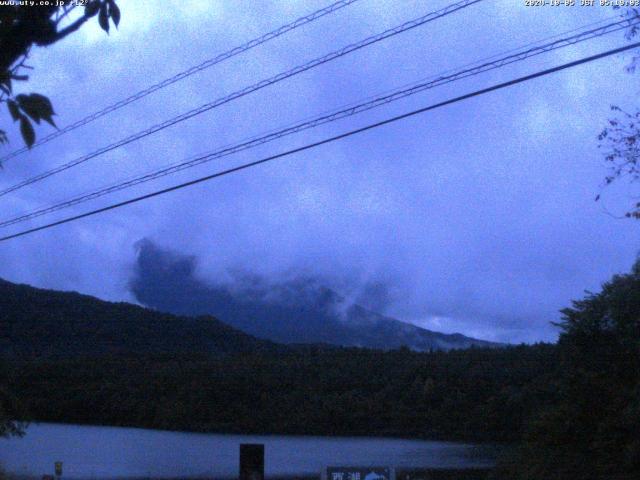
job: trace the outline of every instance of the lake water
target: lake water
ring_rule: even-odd
[[[199,434],[127,428],[82,426],[55,424],[32,424],[22,439],[0,439],[0,462],[9,473],[39,477],[43,474],[53,474],[54,461],[63,461],[63,478],[156,477],[230,477],[238,475],[239,443],[265,443],[265,476],[316,475],[326,466],[378,466],[430,468],[465,468],[490,466],[495,462],[489,453],[475,446],[457,443],[380,438]]]

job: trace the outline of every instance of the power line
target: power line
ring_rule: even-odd
[[[376,108],[435,87],[492,70],[554,50],[577,44],[581,42],[625,29],[640,23],[638,20],[633,21],[625,19],[597,28],[586,31],[509,55],[446,75],[434,76],[430,81],[414,84],[407,88],[400,89],[359,104],[355,104],[269,133],[262,136],[257,136],[240,143],[224,147],[219,150],[205,154],[135,177],[125,180],[83,195],[0,222],[0,228],[16,224],[83,203],[109,194],[163,177],[174,173],[264,144],[280,138]]]
[[[23,181],[10,187],[0,190],[0,197],[26,186],[43,180],[87,161],[98,156],[162,130],[256,91],[346,55],[363,48],[448,15],[485,0],[463,0],[436,11],[432,12],[413,20],[406,22],[401,25],[370,37],[323,56],[245,88],[177,116],[113,143],[81,157]]]
[[[289,32],[339,10],[360,0],[340,0],[326,7],[299,18],[292,22],[214,57],[149,87],[83,118],[36,141],[31,148],[32,149],[96,120],[123,107],[190,76],[281,36]],[[0,162],[8,160],[30,150],[29,147],[22,147],[0,158]]]
[[[640,47],[640,41],[629,45],[610,50],[574,61],[501,83],[403,114],[331,137],[255,161],[244,164],[180,184],[87,212],[44,225],[19,232],[8,236],[0,237],[0,241],[5,241],[74,221],[128,205],[185,188],[233,173],[253,167],[339,140],[429,111],[475,97],[548,75],[580,65]]]

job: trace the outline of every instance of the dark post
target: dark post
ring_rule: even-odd
[[[264,480],[264,444],[240,444],[240,480]]]

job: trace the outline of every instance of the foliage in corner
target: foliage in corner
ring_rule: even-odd
[[[29,149],[34,145],[36,138],[33,122],[38,124],[43,120],[55,127],[53,106],[48,98],[36,93],[14,95],[13,82],[27,81],[29,77],[23,71],[32,68],[25,63],[33,46],[50,46],[76,31],[91,18],[97,15],[100,27],[108,34],[111,20],[117,29],[122,14],[115,0],[90,0],[80,12],[81,8],[78,4],[69,2],[65,5],[58,6],[55,2],[45,2],[49,5],[14,5],[4,6],[0,11],[0,103],[6,103],[10,115],[14,122],[18,122],[22,138]],[[6,130],[0,129],[0,144],[9,143]],[[75,20],[69,20],[75,15]]]
[[[609,167],[609,174],[605,177],[604,186],[608,186],[617,180],[625,178],[634,183],[640,180],[639,146],[640,138],[640,110],[638,109],[634,112],[628,112],[615,105],[610,109],[617,113],[616,117],[609,119],[608,124],[598,136],[599,146],[603,151],[605,160]],[[630,209],[625,213],[623,217],[640,219],[640,202],[635,202]],[[625,36],[627,40],[634,40],[640,33],[640,24],[636,23],[627,29]],[[628,8],[623,15],[630,21],[637,21],[640,17],[640,8]],[[630,73],[634,73],[640,62],[640,56],[635,55],[625,70]],[[596,201],[600,200],[601,194],[596,196]],[[613,9],[620,9],[619,5]]]
[[[597,136],[600,143],[599,147],[604,150],[605,160],[609,166],[610,173],[605,177],[604,185],[609,185],[618,179],[627,178],[632,182],[638,182],[640,178],[640,109],[631,114],[617,106],[611,106],[611,111],[618,112],[619,116],[608,121],[608,126]],[[625,217],[640,219],[640,202],[636,202],[629,211],[625,213]]]
[[[628,274],[615,276],[603,286],[599,293],[587,292],[584,299],[573,302],[572,307],[562,310],[563,317],[558,325],[562,330],[559,342],[560,374],[557,380],[557,399],[551,407],[543,410],[536,420],[531,423],[522,445],[501,477],[523,480],[542,479],[557,480],[570,478],[630,480],[640,478],[640,350],[640,259]]]

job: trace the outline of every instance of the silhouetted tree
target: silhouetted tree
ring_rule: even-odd
[[[559,341],[561,373],[557,381],[557,398],[552,407],[545,410],[531,426],[510,475],[519,479],[563,479],[628,480],[640,478],[640,259],[629,274],[614,276],[611,281],[604,284],[600,293],[588,293],[585,299],[573,302],[573,306],[562,311],[561,336]]]

